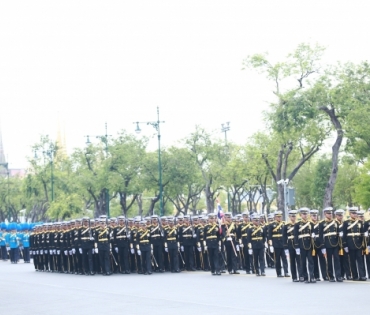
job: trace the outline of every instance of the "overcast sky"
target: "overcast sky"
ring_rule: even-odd
[[[156,120],[156,106],[160,107],[161,120],[166,120],[162,127],[162,138],[164,145],[170,145],[189,134],[197,123],[210,130],[219,129],[222,122],[230,121],[231,129],[227,138],[241,144],[257,130],[263,128],[262,111],[272,98],[270,84],[256,73],[241,70],[243,59],[250,54],[267,51],[276,59],[286,55],[302,42],[318,43],[327,47],[325,62],[366,60],[370,54],[369,29],[370,1],[285,1],[281,0],[265,1],[200,1],[161,1],[157,0],[145,1],[28,1],[0,1],[0,118],[5,152],[12,168],[27,166],[26,155],[31,155],[31,145],[39,140],[40,134],[49,134],[52,139],[56,138],[58,115],[65,125],[68,152],[75,147],[83,146],[86,134],[99,135],[104,133],[104,122],[108,123],[109,134],[115,134],[122,129],[134,131],[133,121]],[[150,126],[142,126],[148,136],[155,132]],[[151,146],[157,145],[154,138]]]

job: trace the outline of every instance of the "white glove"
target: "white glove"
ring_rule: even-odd
[[[253,250],[251,249],[248,250],[249,255],[252,255],[253,254]]]
[[[270,246],[269,249],[271,253],[274,253],[274,247],[272,246]]]
[[[340,233],[339,231],[339,236],[342,237],[343,237],[343,231],[341,231]]]
[[[83,253],[82,248],[79,248],[80,255],[81,254]]]
[[[321,251],[323,255],[326,255],[326,248],[322,248]]]
[[[43,255],[43,250],[40,250],[40,255]],[[7,249],[8,249],[8,248],[7,247]]]
[[[53,253],[55,256],[57,252],[54,248]],[[59,252],[60,252],[60,251],[59,250]]]
[[[151,250],[151,254],[153,255],[153,250]]]
[[[39,253],[38,249],[36,252],[37,256]]]
[[[58,255],[60,255],[60,250],[57,250],[56,253]]]
[[[227,237],[227,241],[231,241],[233,239],[231,237]]]
[[[219,252],[221,252],[221,246],[219,246]]]
[[[284,250],[286,256],[289,256],[289,250],[287,249]]]
[[[18,247],[21,249],[19,250],[23,250],[24,249],[23,246]]]
[[[236,251],[240,251],[240,249],[239,245],[236,245]]]
[[[369,235],[368,231],[367,230],[364,234],[365,237],[368,237]]]
[[[295,250],[297,255],[300,255],[300,248],[296,248]]]
[[[200,253],[201,251],[201,247],[198,247],[197,249]]]
[[[49,253],[51,255],[53,255],[53,250],[50,250]]]
[[[180,247],[181,252],[184,252],[184,248],[185,247],[181,246]]]
[[[75,248],[72,248],[72,253],[75,254],[76,252]]]
[[[141,255],[141,251],[139,250],[137,250],[137,253],[140,257]]]
[[[93,241],[95,239],[92,237],[90,237],[90,240]]]
[[[198,236],[195,234],[193,234],[193,238],[196,238]]]
[[[314,238],[315,238],[315,233],[312,233],[311,237]]]
[[[117,254],[118,252],[118,247],[115,247],[115,250]]]
[[[66,256],[68,255],[68,251],[66,249],[64,252],[65,257]]]
[[[244,244],[240,244],[240,248],[243,248],[244,246]]]
[[[98,248],[95,248],[95,253],[98,254]]]
[[[72,250],[70,250],[69,253],[70,257],[72,254]]]
[[[168,248],[166,247],[165,247],[165,252],[169,253],[168,252]]]
[[[348,252],[348,247],[345,247],[344,249],[347,254]]]
[[[204,250],[207,251],[207,246],[204,246]]]
[[[134,248],[131,248],[131,254],[135,254],[135,252]]]

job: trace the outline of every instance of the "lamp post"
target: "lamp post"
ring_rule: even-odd
[[[162,178],[162,174],[161,153],[161,147],[160,142],[161,138],[160,129],[160,124],[166,122],[164,121],[160,121],[159,114],[159,107],[157,107],[157,121],[141,122],[134,122],[135,125],[136,123],[136,127],[135,132],[139,134],[141,131],[139,124],[145,124],[153,126],[156,129],[158,138],[158,162],[159,182],[159,190],[160,210],[160,215],[162,216],[164,212],[163,209],[163,193]]]
[[[221,133],[222,131],[225,135],[225,148],[228,148],[227,141],[227,133],[230,129],[230,122],[226,122],[225,124],[221,124]],[[229,188],[227,188],[228,207],[228,211],[230,212],[230,197]],[[233,209],[231,209],[231,212],[233,212]]]
[[[106,153],[106,158],[108,155],[108,137],[112,136],[107,134],[107,121],[105,124],[105,134],[103,135],[99,135],[95,136],[96,138],[101,140],[105,145],[105,147],[104,149]],[[105,188],[105,195],[106,213],[108,218],[110,218],[110,207],[109,202],[110,204],[109,189],[107,188]],[[87,145],[91,144],[91,143],[90,139],[91,135],[87,135],[86,138],[86,143]]]

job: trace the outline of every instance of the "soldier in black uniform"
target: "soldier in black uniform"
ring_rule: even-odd
[[[249,255],[253,255],[254,265],[255,272],[256,276],[261,276],[259,275],[265,276],[265,262],[264,255],[265,245],[264,245],[266,237],[265,231],[263,227],[260,223],[260,216],[256,213],[251,216],[252,222],[249,228],[247,235],[248,247],[248,251]]]
[[[322,252],[323,247],[324,249],[324,244],[322,243],[321,236],[319,232],[319,228],[320,220],[319,222],[318,217],[319,211],[314,209],[313,209],[311,210],[310,211],[310,217],[313,224],[313,229],[312,231],[314,235],[313,240],[314,254],[312,255],[314,263],[314,274],[316,281],[321,281],[320,276],[320,270],[322,276],[325,281],[329,280],[327,273],[326,261],[324,256]]]
[[[101,267],[103,275],[104,275],[108,276],[112,274],[110,267],[110,261],[109,257],[110,253],[110,232],[105,218],[101,218],[100,221],[100,225],[98,229],[96,229],[95,234],[95,242],[97,247],[96,248],[95,252],[98,252]]]
[[[151,275],[152,273],[151,256],[152,253],[150,241],[150,226],[149,228],[146,221],[141,221],[139,230],[137,232],[136,237],[137,243],[136,247],[138,255],[141,256],[142,268],[143,274],[146,275]]]
[[[365,219],[363,232],[364,234],[364,238],[365,256],[367,270],[368,278],[370,278],[370,246],[369,237],[370,223],[370,219],[366,220]],[[368,211],[370,210],[369,208]]]
[[[152,221],[150,228],[150,235],[151,245],[153,252],[154,267],[154,271],[157,272],[163,273],[164,271],[163,253],[164,239],[164,232],[159,222],[159,219],[157,215],[152,215],[151,219]]]
[[[352,207],[349,209],[350,215],[350,219],[345,221],[343,224],[343,238],[344,250],[349,254],[351,274],[354,281],[366,281],[366,276],[362,254],[363,238],[363,231],[364,227],[362,222],[357,218],[357,207]]]
[[[339,256],[341,267],[341,276],[344,281],[344,277],[345,275],[347,280],[351,280],[351,274],[349,264],[349,254],[344,251],[343,236],[343,218],[345,211],[342,209],[338,209],[334,211],[335,216],[335,220],[336,220],[338,224],[339,234]]]
[[[82,228],[78,229],[78,235],[80,246],[80,248],[82,252],[81,256],[82,260],[82,267],[85,275],[94,275],[92,252],[94,248],[94,239],[91,228],[90,224],[90,220],[87,216],[82,219]]]
[[[198,230],[200,225],[199,222],[199,217],[197,216],[193,216],[192,219],[193,229],[194,233],[198,236],[195,238],[193,238],[193,246],[195,258],[195,269],[197,270],[201,270],[203,269],[202,258],[202,249],[200,245],[199,238],[199,232]]]
[[[138,242],[137,238],[137,234],[140,228],[140,222],[141,222],[140,218],[135,218],[134,222],[134,226],[131,231],[131,241],[132,243],[130,244],[131,252],[132,254],[132,250],[131,246],[133,245],[133,246],[135,250],[135,256],[136,264],[135,268],[137,268],[137,272],[140,274],[142,274],[142,259],[141,255],[138,254],[137,248]]]
[[[268,233],[268,230],[269,226],[273,221],[274,223],[274,215],[275,214],[271,213],[268,215],[267,222],[265,222],[265,217],[264,215],[260,215],[260,224],[263,226],[264,232],[267,237]],[[270,248],[266,248],[265,250],[266,254],[266,258],[267,266],[271,268],[275,268],[274,252],[270,253]]]
[[[206,252],[207,250],[210,264],[211,272],[212,275],[221,275],[221,271],[219,263],[219,253],[222,235],[220,234],[219,227],[216,222],[216,214],[209,214],[208,219],[209,223],[204,226],[204,239],[205,237],[204,246]]]
[[[301,261],[301,270],[300,281],[304,281],[306,283],[316,283],[314,275],[314,264],[312,256],[313,246],[313,223],[308,220],[308,215],[310,210],[307,208],[301,208],[299,211],[302,220],[296,223],[294,227],[294,245],[296,249],[296,254],[300,255]],[[308,264],[308,273],[307,270],[307,262]]]
[[[179,251],[178,242],[178,234],[176,226],[174,224],[174,219],[170,218],[167,221],[168,225],[166,229],[164,230],[165,232],[165,242],[164,244],[165,248],[165,252],[169,257],[169,269],[172,273],[176,272],[176,273],[180,272],[179,268],[178,255],[178,249]]]
[[[248,250],[248,242],[247,238],[248,230],[251,224],[249,220],[249,213],[245,211],[242,215],[242,220],[244,221],[240,223],[238,227],[238,233],[237,233],[241,250],[241,255],[243,259],[243,266],[246,270],[246,274],[251,274],[251,270],[253,269],[253,261],[252,256],[249,255]]]
[[[327,269],[328,277],[330,282],[335,282],[336,280],[339,282],[343,282],[341,274],[341,269],[339,255],[339,225],[337,221],[333,219],[333,207],[328,207],[323,210],[325,216],[325,220],[321,221],[319,227],[320,243],[324,245],[321,251],[327,261]],[[333,271],[333,261],[334,263],[334,274]]]
[[[184,215],[184,224],[179,227],[179,234],[180,248],[182,253],[183,251],[183,257],[185,264],[184,268],[188,271],[197,271],[194,267],[194,259],[193,242],[193,238],[196,238],[196,235],[191,224],[190,220],[190,216],[186,215],[185,217]]]
[[[165,251],[164,243],[162,245],[162,253],[164,268],[165,271],[170,271],[170,267],[169,256],[168,252]],[[160,219],[160,224],[164,233],[165,235],[165,233],[168,228],[168,220],[166,216],[162,216]],[[173,220],[173,217],[169,217],[169,218]],[[164,242],[164,238],[161,240]]]
[[[232,222],[232,216],[229,212],[224,214],[222,227],[223,231],[226,253],[227,266],[229,274],[240,274],[237,270],[237,259],[238,259],[236,246],[238,245],[236,241],[237,237],[237,228],[234,222]]]
[[[270,252],[274,253],[274,258],[277,276],[278,277],[290,277],[288,270],[288,264],[284,249],[283,236],[283,231],[284,223],[282,220],[282,211],[276,211],[274,214],[274,218],[275,220],[268,225],[268,243],[270,247]],[[281,261],[283,262],[284,276],[282,274],[282,270]]]
[[[116,247],[115,250],[118,251],[118,257],[119,269],[120,273],[125,274],[130,274],[129,256],[130,238],[130,233],[126,224],[125,216],[120,216],[116,219],[118,219],[118,225],[114,228],[113,233]]]
[[[284,249],[286,256],[289,256],[290,262],[290,266],[292,277],[293,282],[299,282],[299,275],[301,274],[300,257],[296,253],[296,249],[294,243],[294,226],[296,222],[296,218],[297,210],[289,210],[289,219],[290,221],[285,224],[283,230],[283,237]]]
[[[61,229],[61,223],[55,223],[54,226],[54,251],[55,271],[60,273],[64,272],[62,270],[61,257],[62,259],[61,253],[61,249],[60,251],[61,245],[60,235]]]

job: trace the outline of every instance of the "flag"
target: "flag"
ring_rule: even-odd
[[[217,215],[219,227],[219,233],[222,234],[221,218],[222,219],[224,215],[224,214],[222,210],[222,208],[218,199],[216,199],[217,203]]]

